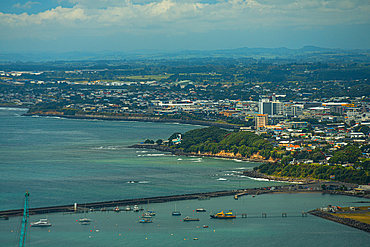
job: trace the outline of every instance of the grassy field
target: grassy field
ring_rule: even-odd
[[[338,217],[347,218],[349,218],[355,220],[365,223],[370,224],[370,210],[369,212],[359,213],[350,213],[350,209],[347,207],[346,207],[342,209],[344,210],[342,211],[347,212],[349,213],[339,213],[331,214]],[[368,209],[370,206],[363,206],[361,207],[356,207],[356,211],[361,210],[368,210]]]
[[[170,77],[173,74],[167,74],[165,75],[149,75],[137,76],[133,76],[121,77],[122,79],[125,78],[135,80],[149,80],[149,79],[158,81],[162,79],[166,79]]]

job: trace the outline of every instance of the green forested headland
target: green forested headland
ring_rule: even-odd
[[[359,159],[361,151],[357,146],[349,145],[333,153],[333,155],[328,164],[321,164],[315,161],[317,156],[318,159],[324,157],[323,152],[318,149],[312,152],[300,151],[291,152],[283,150],[278,147],[273,147],[272,143],[268,141],[263,137],[250,132],[234,132],[216,127],[203,128],[191,130],[182,135],[180,145],[174,142],[180,133],[174,133],[169,139],[169,145],[173,148],[180,149],[186,153],[190,153],[220,155],[226,154],[240,158],[253,158],[273,161],[254,168],[256,170],[267,175],[281,177],[304,178],[330,180],[355,183],[360,184],[366,184],[370,183],[370,160]],[[312,158],[315,163],[307,164],[290,162],[294,159],[307,158]],[[353,162],[349,166],[347,162]],[[345,167],[342,164],[346,163]]]
[[[367,184],[370,182],[369,171],[364,169],[361,169],[353,167],[344,167],[340,165],[334,165],[306,164],[285,164],[276,162],[272,164],[263,164],[253,169],[260,171],[258,172],[268,175],[280,177],[308,178],[313,179],[318,179],[329,180],[362,184]]]
[[[234,132],[218,128],[220,127],[210,127],[206,128],[191,130],[182,135],[182,140],[180,144],[173,146],[181,149],[185,152],[217,154],[221,152],[232,153],[236,156],[248,158],[254,155],[260,156],[264,159],[268,159],[273,156],[276,156],[272,144],[262,137],[250,132]],[[177,132],[169,138],[171,146],[172,139],[176,138]]]

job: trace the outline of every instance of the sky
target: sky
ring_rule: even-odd
[[[164,51],[229,49],[244,47],[260,47],[271,48],[284,47],[296,49],[311,45],[328,48],[357,49],[370,49],[370,0],[30,0],[0,0],[0,53],[21,52],[120,52],[153,50]]]

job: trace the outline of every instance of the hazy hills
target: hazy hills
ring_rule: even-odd
[[[210,50],[190,50],[167,52],[156,50],[137,50],[129,52],[114,52],[110,51],[104,52],[76,52],[54,53],[50,52],[28,53],[0,53],[0,62],[35,62],[58,61],[107,60],[144,60],[149,59],[154,60],[171,59],[211,58],[215,59],[219,58],[250,59],[267,59],[276,62],[362,62],[370,62],[370,50],[355,50],[335,49],[312,46],[304,46],[303,48],[297,49],[291,49],[283,47],[277,48],[250,48],[246,47],[234,49]]]

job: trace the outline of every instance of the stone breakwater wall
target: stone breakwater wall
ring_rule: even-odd
[[[312,210],[314,211],[307,212],[315,216],[319,217],[336,222],[342,224],[359,229],[370,233],[370,224],[365,223],[355,220],[348,218],[344,218],[336,216],[333,215],[328,213],[317,210]]]

